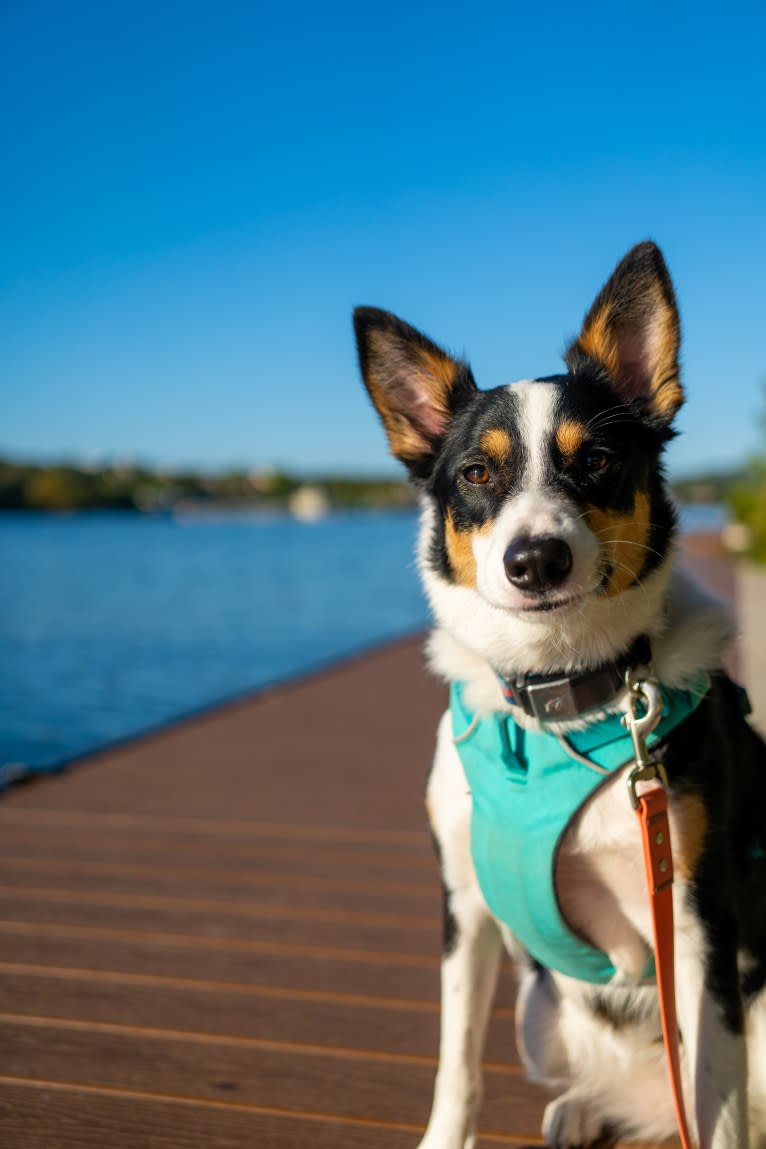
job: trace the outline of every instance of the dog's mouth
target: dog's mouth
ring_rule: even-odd
[[[562,598],[552,599],[548,598],[533,602],[519,608],[520,613],[529,614],[549,613],[553,612],[566,610],[582,602],[584,594],[581,593],[569,596]]]

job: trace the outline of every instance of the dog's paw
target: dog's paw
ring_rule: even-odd
[[[455,1138],[454,1134],[448,1134],[444,1136],[437,1132],[438,1131],[429,1131],[418,1146],[418,1149],[475,1149],[476,1142],[475,1135],[471,1135],[466,1139],[459,1136]]]
[[[589,1108],[589,1100],[575,1090],[570,1090],[547,1106],[544,1113],[542,1131],[547,1144],[552,1149],[585,1149],[598,1143],[602,1145],[605,1131],[602,1122],[594,1117]]]
[[[429,1127],[423,1139],[418,1146],[418,1149],[475,1149],[476,1143],[476,1137],[474,1133],[464,1136],[453,1128],[447,1130],[436,1127]]]

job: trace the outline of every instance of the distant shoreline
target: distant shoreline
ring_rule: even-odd
[[[188,471],[167,471],[133,464],[95,467],[64,463],[42,465],[16,462],[0,457],[0,511],[72,512],[94,510],[170,513],[180,508],[183,513],[214,512],[222,508],[228,513],[288,512],[291,508],[314,505],[324,511],[406,509],[417,507],[417,490],[403,477],[328,475],[301,476],[277,469],[234,470],[212,474]],[[741,480],[741,471],[724,474],[704,474],[669,484],[678,501],[686,505],[707,505],[726,502],[730,489]]]
[[[45,511],[126,510],[144,512],[169,512],[179,507],[186,509],[223,507],[229,510],[255,511],[286,510],[296,503],[321,504],[329,509],[408,508],[417,505],[417,493],[405,479],[372,476],[354,477],[339,475],[299,476],[271,469],[245,471],[237,470],[213,474],[187,471],[166,471],[135,465],[92,468],[67,463],[47,465],[23,464],[0,458],[0,511]]]

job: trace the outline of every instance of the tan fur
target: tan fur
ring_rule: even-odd
[[[645,366],[650,376],[649,393],[651,404],[660,415],[669,420],[683,403],[684,396],[678,373],[678,356],[680,337],[676,316],[667,303],[658,284],[651,284],[639,315],[627,317],[619,313],[613,302],[608,301],[587,317],[579,338],[579,344],[586,353],[602,362],[614,380],[628,385],[637,368],[637,338],[634,332],[639,316],[650,333],[650,354]]]
[[[451,567],[457,583],[462,586],[475,588],[477,575],[475,558],[472,542],[475,530],[458,531],[453,522],[452,518],[448,516],[445,525],[446,547]]]
[[[372,331],[369,336],[370,357],[366,380],[371,396],[384,424],[393,454],[402,460],[414,460],[421,456],[428,443],[421,433],[392,403],[390,389],[392,376],[399,374],[409,378],[411,387],[422,391],[436,415],[446,424],[449,418],[448,398],[455,381],[458,365],[449,356],[433,353],[426,349],[403,344],[388,332]]]
[[[480,448],[494,463],[501,467],[509,462],[512,454],[512,442],[510,434],[503,428],[491,428],[483,433],[480,442]]]
[[[673,821],[673,840],[676,844],[674,862],[677,873],[686,881],[691,881],[696,871],[702,852],[708,829],[708,819],[702,799],[696,794],[686,794],[674,800],[672,809]]]
[[[632,510],[627,513],[606,511],[592,507],[586,512],[585,521],[596,536],[603,551],[608,559],[615,567],[606,589],[607,598],[619,594],[634,584],[644,563],[650,528],[649,511],[649,500],[646,494],[638,493]]]
[[[594,316],[587,318],[579,337],[579,344],[588,355],[599,360],[607,369],[612,378],[617,378],[618,361],[617,342],[614,336],[614,326],[611,320],[611,308],[605,307]]]
[[[563,455],[573,456],[580,448],[584,442],[585,429],[584,424],[571,420],[561,422],[556,432],[556,444]]]
[[[432,377],[440,384],[445,394],[450,390],[453,384],[457,365],[449,356],[432,353],[424,349],[418,349],[418,356],[424,373]]]

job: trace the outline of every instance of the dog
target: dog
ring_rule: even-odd
[[[624,785],[634,756],[616,743],[621,763],[600,773],[580,805],[561,812],[558,782],[537,794],[529,781],[537,768],[520,743],[561,747],[561,756],[588,775],[594,760],[582,747],[625,710],[633,674],[648,676],[682,713],[655,745],[665,771],[674,868],[676,992],[686,1110],[700,1149],[764,1149],[766,1140],[766,747],[746,719],[742,693],[721,667],[732,628],[723,608],[696,588],[677,566],[677,515],[665,484],[662,458],[684,397],[679,368],[680,323],[672,282],[659,247],[647,241],[629,251],[603,286],[564,356],[567,372],[480,391],[468,365],[389,312],[361,306],[353,313],[361,373],[395,455],[422,493],[418,564],[436,624],[427,644],[430,666],[451,685],[453,704],[440,723],[426,803],[444,884],[441,1039],[432,1113],[420,1149],[473,1149],[481,1094],[481,1056],[503,945],[515,960],[518,976],[516,1019],[519,1050],[530,1077],[562,1091],[543,1113],[546,1144],[566,1149],[621,1139],[659,1140],[674,1136],[676,1126],[651,966],[652,930],[638,825]],[[564,931],[562,945],[518,936],[517,917],[536,913],[537,890]],[[601,977],[579,976],[567,947],[598,963]],[[527,860],[548,839],[547,861]],[[514,827],[517,817],[533,826],[531,835]],[[559,828],[543,825],[554,806]]]

